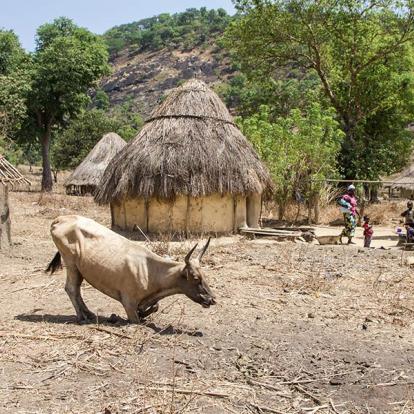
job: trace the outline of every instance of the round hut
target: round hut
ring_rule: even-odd
[[[180,233],[231,233],[242,227],[258,227],[262,195],[272,189],[272,183],[268,170],[262,163],[251,145],[238,129],[223,102],[203,81],[193,79],[173,90],[155,110],[138,135],[121,151],[110,162],[97,189],[95,200],[101,204],[111,204],[112,227],[131,230],[137,227],[146,232],[153,233],[175,232]]]
[[[103,175],[106,168],[111,160],[127,143],[117,134],[112,132],[104,135],[101,140],[97,143],[87,156],[72,173],[65,182],[66,193],[72,195],[80,195],[93,194]]]
[[[392,177],[394,182],[391,186],[391,191],[395,189],[400,189],[400,196],[407,199],[414,200],[414,161],[409,166],[405,168],[402,172]]]

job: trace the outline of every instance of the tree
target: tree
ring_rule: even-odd
[[[104,111],[98,109],[94,109],[89,111],[83,111],[77,118],[70,122],[66,129],[56,137],[52,150],[52,159],[54,167],[58,170],[69,169],[77,167],[103,135],[110,132],[118,132],[121,127],[121,122],[109,117]]]
[[[276,187],[275,196],[279,209],[279,219],[283,219],[287,204],[295,195],[299,194],[306,199],[310,207],[314,205],[322,186],[323,181],[329,174],[335,174],[337,167],[336,160],[344,134],[340,129],[333,109],[323,110],[318,103],[311,103],[305,112],[294,108],[287,117],[281,117],[273,122],[267,106],[261,106],[259,113],[247,118],[237,120],[241,129],[251,142],[261,157],[265,161],[269,168]]]
[[[344,175],[348,178],[375,178],[395,166],[394,162],[405,155],[399,151],[407,151],[408,136],[404,131],[412,115],[414,105],[412,69],[413,65],[412,48],[414,37],[414,13],[412,0],[369,0],[364,2],[356,0],[326,0],[322,2],[311,0],[237,0],[237,5],[242,17],[231,25],[227,34],[227,43],[235,52],[242,64],[242,68],[252,77],[272,76],[277,79],[279,68],[294,67],[317,74],[322,89],[331,106],[335,108],[345,134],[340,157]],[[367,150],[371,155],[368,161],[364,155]],[[383,153],[389,154],[389,158],[384,162]],[[378,119],[382,119],[381,126],[377,128]],[[370,165],[367,171],[364,166]]]
[[[99,109],[85,110],[76,118],[69,123],[64,131],[57,131],[54,144],[52,148],[52,159],[53,165],[56,170],[69,169],[76,168],[105,133],[116,132],[127,141],[136,136],[143,123],[142,118],[137,114],[131,113],[129,104],[125,104],[114,108],[109,114],[104,111]]]
[[[98,89],[95,94],[93,102],[95,107],[99,109],[105,110],[105,111],[109,109],[110,104],[110,100],[108,95],[104,90],[100,89]]]
[[[107,63],[108,57],[105,45],[101,39],[87,30],[76,26],[69,18],[58,18],[52,23],[45,24],[38,29],[36,42],[37,48],[33,55],[33,66],[31,88],[28,97],[28,112],[29,118],[24,133],[27,138],[33,139],[33,132],[41,143],[43,172],[42,179],[42,191],[51,191],[53,185],[50,165],[49,152],[53,129],[62,127],[71,119],[75,117],[87,104],[89,99],[87,93],[100,77],[108,72],[109,68]]]
[[[266,105],[269,109],[269,115],[273,120],[281,116],[287,116],[292,109],[297,108],[306,108],[309,95],[309,91],[319,90],[319,81],[313,76],[304,76],[291,70],[286,73],[286,78],[276,80],[271,77],[263,77],[259,79],[250,79],[242,73],[236,75],[228,82],[220,85],[215,89],[224,99],[228,107],[235,109],[238,115],[245,117],[255,114],[261,105]]]
[[[30,86],[29,68],[30,64],[30,58],[23,50],[16,35],[11,31],[0,30],[0,152],[7,154],[9,159],[15,155],[14,144],[13,138],[20,127],[26,116],[26,99]]]

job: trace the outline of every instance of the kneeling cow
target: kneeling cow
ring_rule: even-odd
[[[136,323],[158,309],[158,300],[174,294],[184,294],[189,298],[207,308],[215,304],[215,298],[203,276],[200,266],[202,258],[208,247],[210,238],[196,259],[190,259],[197,245],[192,248],[185,258],[185,264],[162,258],[144,247],[125,238],[92,220],[81,216],[70,215],[58,217],[51,225],[51,234],[58,251],[46,270],[52,274],[62,266],[61,258],[66,265],[67,277],[65,289],[74,307],[79,321],[94,319],[95,315],[86,306],[81,296],[80,289],[83,278],[98,290],[122,303],[129,320]]]

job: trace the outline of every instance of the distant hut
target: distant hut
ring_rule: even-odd
[[[393,175],[392,178],[393,183],[391,187],[391,190],[397,189],[400,190],[400,196],[404,198],[414,200],[414,157],[412,157],[411,164],[404,169],[401,173]]]
[[[9,247],[11,244],[11,235],[10,226],[11,228],[10,212],[8,200],[8,186],[12,187],[17,184],[31,184],[14,166],[7,161],[5,157],[0,154],[0,250],[5,247]]]
[[[112,226],[132,230],[137,226],[145,232],[156,233],[174,232],[183,234],[194,233],[232,233],[242,226],[258,227],[262,195],[272,189],[272,183],[268,170],[262,163],[251,145],[238,129],[224,104],[216,94],[201,81],[193,79],[171,92],[165,100],[155,110],[140,132],[110,163],[97,190],[95,198],[98,203],[111,205]]]
[[[117,134],[112,132],[103,136],[103,137],[94,147],[87,156],[72,173],[65,182],[66,193],[72,195],[80,195],[93,194],[102,177],[105,170],[111,160],[127,143]]]

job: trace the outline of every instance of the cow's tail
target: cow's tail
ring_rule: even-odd
[[[62,269],[62,264],[61,255],[59,251],[58,251],[55,255],[51,262],[49,264],[45,271],[47,273],[54,274],[57,270]]]

